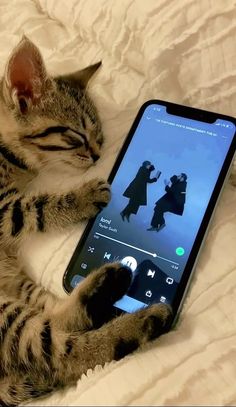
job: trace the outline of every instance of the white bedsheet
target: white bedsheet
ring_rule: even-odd
[[[231,0],[25,0],[0,0],[1,71],[9,52],[24,32],[40,47],[50,72],[59,73],[75,70],[102,59],[103,66],[90,85],[90,92],[98,106],[107,139],[103,157],[97,165],[96,174],[107,177],[134,117],[141,104],[151,98],[158,98],[234,115],[236,98],[236,58],[235,47],[236,25],[236,2]],[[228,184],[223,194],[196,270],[196,274],[177,329],[154,343],[144,351],[135,354],[117,363],[111,363],[103,369],[99,367],[83,376],[76,387],[59,392],[34,405],[236,405],[236,298],[236,190]],[[62,296],[62,275],[84,226],[75,228],[73,232],[42,237],[36,236],[25,245],[23,253],[27,261],[33,268],[32,274],[40,283]],[[60,182],[77,182],[65,176]],[[86,176],[92,177],[96,172],[93,168]]]

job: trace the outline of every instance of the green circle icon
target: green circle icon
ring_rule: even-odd
[[[183,256],[185,252],[184,248],[180,247],[177,247],[176,250],[176,254],[179,256]]]

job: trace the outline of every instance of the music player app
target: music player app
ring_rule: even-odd
[[[133,282],[126,296],[116,304],[118,308],[131,312],[153,302],[171,303],[174,297],[208,204],[235,132],[234,123],[218,120],[212,124],[206,123],[168,114],[164,105],[149,105],[145,111],[112,183],[112,197],[110,203],[97,217],[71,271],[71,287],[73,288],[93,269],[107,262],[118,261],[130,267],[133,273]]]

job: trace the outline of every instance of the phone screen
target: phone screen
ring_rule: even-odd
[[[97,216],[85,237],[78,246],[66,273],[66,283],[67,291],[71,291],[88,273],[106,262],[118,261],[129,266],[133,272],[133,281],[128,293],[114,305],[122,311],[132,312],[153,302],[173,303],[175,299],[185,271],[189,264],[190,257],[211,198],[234,138],[235,124],[229,120],[217,119],[212,123],[195,120],[168,113],[166,106],[153,103],[148,105],[145,109],[113,178],[111,189],[113,194],[110,203]]]

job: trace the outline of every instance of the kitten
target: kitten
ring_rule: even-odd
[[[102,365],[112,360],[118,360],[164,332],[172,313],[165,304],[154,305],[133,314],[126,314],[110,321],[112,304],[124,295],[131,283],[131,271],[117,264],[108,264],[93,272],[64,300],[60,300],[30,279],[17,258],[16,251],[23,238],[32,232],[43,233],[52,230],[61,230],[95,215],[110,199],[109,185],[101,179],[95,179],[65,193],[30,193],[29,184],[46,164],[60,161],[61,165],[77,168],[90,166],[99,158],[103,139],[101,124],[96,109],[85,91],[88,81],[101,64],[96,64],[76,73],[62,77],[52,78],[48,76],[40,52],[25,36],[11,55],[6,67],[5,74],[0,83],[0,406],[15,405],[47,393],[58,387],[75,383],[81,375],[98,364]]]

